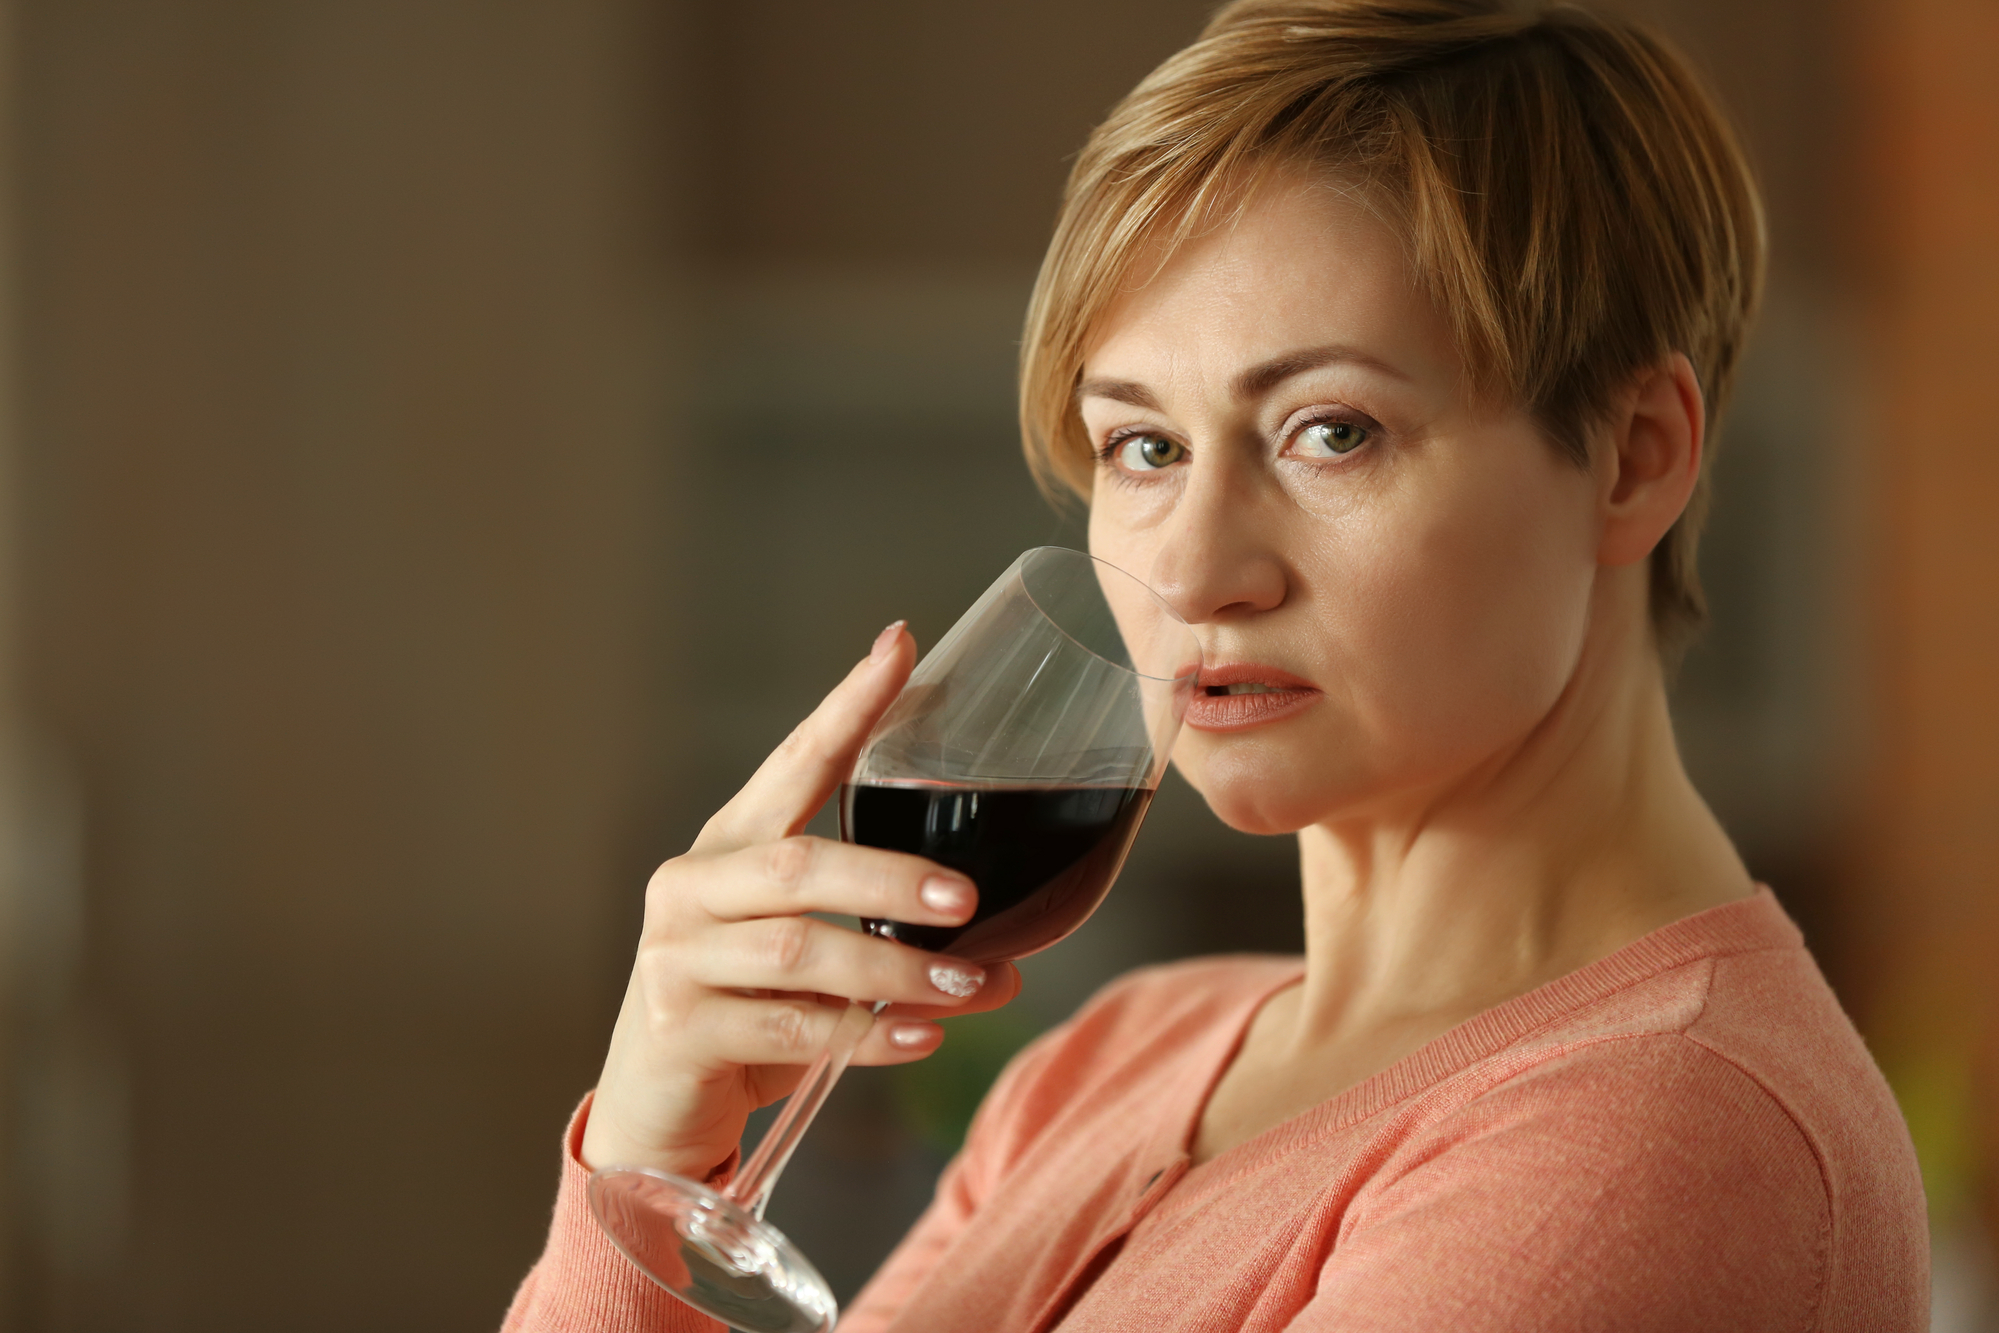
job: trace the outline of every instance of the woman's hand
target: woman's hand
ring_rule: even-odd
[[[881,634],[869,655],[770,756],[742,790],[708,822],[690,850],[659,868],[648,886],[641,943],[581,1145],[588,1166],[650,1166],[700,1180],[729,1158],[750,1112],[788,1093],[825,1044],[848,1000],[892,1002],[855,1053],[855,1064],[897,1064],[927,1056],[943,1038],[934,1016],[996,1008],[1017,994],[1020,978],[1010,963],[987,969],[808,918],[815,911],[951,926],[971,917],[977,892],[968,879],[915,856],[800,836],[806,823],[846,777],[868,732],[895,697],[914,665],[914,645],[899,621]]]

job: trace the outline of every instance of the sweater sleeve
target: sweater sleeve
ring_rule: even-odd
[[[1292,1333],[1372,1333],[1436,1327],[1463,1333],[1581,1333],[1585,1330],[1808,1330],[1818,1327],[1833,1213],[1818,1153],[1787,1109],[1744,1071],[1694,1040],[1677,1034],[1596,1041],[1499,1083],[1405,1147],[1355,1203],[1318,1275],[1317,1288],[1289,1326]]]
[[[547,1247],[518,1290],[501,1333],[728,1333],[725,1325],[700,1315],[651,1282],[612,1246],[591,1214],[587,1198],[588,1171],[579,1155],[591,1102],[586,1096],[566,1132],[562,1175]],[[839,1322],[841,1333],[863,1333],[884,1326],[931,1270],[976,1209],[978,1200],[1034,1130],[1027,1106],[1038,1071],[1068,1025],[1041,1036],[1010,1063],[979,1108],[964,1149],[943,1173],[931,1206]],[[710,1183],[727,1180],[741,1160],[738,1154],[718,1169]]]
[[[565,1137],[561,1180],[546,1249],[517,1291],[501,1333],[728,1333],[723,1324],[702,1316],[645,1277],[613,1247],[592,1216],[587,1199],[588,1171],[580,1160],[580,1146],[591,1103],[587,1096],[572,1119]],[[733,1168],[734,1157],[723,1171]]]

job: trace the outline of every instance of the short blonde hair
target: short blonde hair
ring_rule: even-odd
[[[1712,417],[1724,401],[1761,289],[1765,240],[1760,199],[1736,138],[1683,59],[1643,27],[1565,6],[1525,12],[1500,0],[1239,0],[1220,9],[1197,40],[1147,76],[1093,133],[1069,176],[1057,225],[1029,307],[1022,350],[1021,412],[1027,458],[1044,487],[1090,494],[1093,459],[1073,398],[1091,338],[1143,255],[1156,256],[1243,203],[1248,182],[1272,167],[1309,167],[1351,182],[1406,231],[1416,269],[1450,320],[1479,391],[1510,395],[1535,414],[1557,449],[1587,467],[1589,430],[1636,374],[1678,350],[1692,361]],[[1680,644],[1706,620],[1695,555],[1709,488],[1706,460],[1691,503],[1651,559],[1651,614],[1661,645]]]

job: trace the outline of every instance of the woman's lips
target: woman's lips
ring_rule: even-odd
[[[1244,730],[1279,720],[1307,708],[1322,695],[1319,689],[1290,673],[1256,664],[1229,664],[1203,669],[1184,718],[1186,725],[1202,731],[1225,732]]]

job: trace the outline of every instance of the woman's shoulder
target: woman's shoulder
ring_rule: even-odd
[[[1842,1158],[1851,1155],[1914,1175],[1913,1148],[1889,1086],[1801,935],[1767,887],[1751,898],[1689,919],[1676,927],[1691,944],[1684,963],[1632,987],[1627,997],[1608,996],[1596,1014],[1542,1039],[1566,1035],[1578,1038],[1561,1058],[1605,1071],[1624,1066],[1632,1076],[1658,1055],[1651,1047],[1677,1047],[1688,1062],[1717,1076],[1743,1080],[1776,1107],[1827,1165],[1837,1175]]]
[[[1374,1122],[1377,1141],[1361,1149],[1343,1139],[1344,1161],[1378,1150],[1381,1165],[1357,1191],[1348,1211],[1359,1247],[1409,1245],[1436,1258],[1440,1286],[1476,1298],[1480,1284],[1509,1274],[1554,1303],[1541,1327],[1597,1327],[1587,1312],[1680,1312],[1676,1327],[1807,1327],[1829,1331],[1919,1327],[1926,1272],[1925,1209],[1905,1133],[1821,1134],[1799,1110],[1794,1089],[1722,1054],[1690,1029],[1594,1033],[1518,1062],[1461,1097],[1440,1088],[1428,1106],[1408,1103]],[[1854,1126],[1873,1120],[1873,1106],[1861,1105]],[[1433,1232],[1425,1219],[1451,1219]]]
[[[1246,1012],[1265,997],[1303,974],[1303,960],[1297,957],[1247,954],[1202,957],[1136,968],[1108,982],[1051,1036],[1059,1041],[1067,1058],[1101,1065],[1105,1060],[1153,1062],[1166,1052],[1187,1049],[1223,1028],[1234,1029]]]
[[[1245,1003],[1250,1003],[1303,974],[1304,960],[1296,955],[1233,954],[1198,957],[1144,966],[1125,973],[1105,984],[1079,1009],[1074,1021],[1080,1025],[1111,1023],[1175,1023],[1220,1016]]]
[[[1667,1227],[1674,1218],[1732,1232],[1746,1245],[1796,1248],[1799,1271],[1819,1273],[1827,1310],[1848,1308],[1869,1274],[1908,1278],[1925,1270],[1925,1206],[1913,1147],[1889,1087],[1800,937],[1767,890],[1707,922],[1689,921],[1674,938],[1651,940],[1652,959],[1604,982],[1587,1000],[1470,1065],[1404,1110],[1409,1136],[1396,1155],[1414,1167],[1446,1155],[1483,1164],[1472,1176],[1512,1179],[1554,1197],[1569,1189],[1577,1199],[1616,1199],[1629,1216]]]
[[[1830,1124],[1862,1121],[1892,1137],[1906,1139],[1892,1095],[1863,1041],[1777,898],[1766,888],[1745,899],[1688,917],[1546,987],[1500,1007],[1471,1026],[1491,1025],[1493,1054],[1486,1071],[1510,1076],[1533,1067],[1593,1069],[1606,1078],[1623,1068],[1635,1077],[1663,1049],[1675,1049],[1698,1066],[1729,1070],[1757,1086],[1812,1138],[1824,1136]]]
[[[1850,1019],[1774,895],[1764,888],[1752,898],[1685,919],[1521,1002],[1515,1018],[1520,1028],[1482,1065],[1485,1078],[1553,1087],[1573,1078],[1603,1090],[1657,1093],[1667,1065],[1684,1071],[1683,1079],[1740,1083],[1788,1120],[1817,1157],[1836,1158],[1844,1145],[1861,1144],[1872,1159],[1913,1157],[1893,1095]],[[1650,1095],[1631,1105],[1654,1104]]]
[[[1302,958],[1265,955],[1232,955],[1198,958],[1140,967],[1108,981],[1067,1020],[1037,1040],[1020,1063],[1048,1066],[1088,1066],[1102,1071],[1112,1063],[1149,1062],[1160,1048],[1185,1049],[1189,1043],[1239,1018],[1246,1008],[1303,973]]]
[[[1071,1018],[1037,1038],[1010,1063],[981,1109],[974,1135],[1006,1125],[1008,1138],[1038,1134],[1071,1107],[1097,1103],[1109,1092],[1139,1079],[1171,1080],[1212,1045],[1226,1041],[1250,1007],[1303,972],[1302,958],[1266,955],[1231,955],[1191,959],[1137,968],[1106,983]]]

